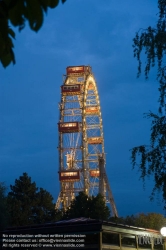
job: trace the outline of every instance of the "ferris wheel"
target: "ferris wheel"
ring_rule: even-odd
[[[59,104],[59,108],[60,114],[58,126],[59,136],[59,143],[58,147],[59,153],[59,169],[60,193],[56,205],[57,209],[61,207],[65,209],[70,206],[71,202],[79,192],[83,191],[89,196],[95,196],[100,193],[110,202],[112,209],[113,215],[118,216],[106,173],[105,168],[104,139],[101,113],[99,97],[96,82],[90,66],[75,66],[73,67],[67,67],[66,71],[61,88],[61,101]]]

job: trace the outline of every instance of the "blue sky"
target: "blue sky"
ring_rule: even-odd
[[[19,177],[23,172],[27,172],[36,183],[38,187],[42,187],[48,190],[56,201],[59,191],[58,172],[58,136],[57,125],[59,113],[58,106],[60,99],[60,87],[62,83],[62,76],[65,72],[66,67],[72,65],[91,65],[97,84],[100,96],[105,142],[106,162],[106,169],[118,211],[120,216],[135,214],[142,212],[154,212],[163,213],[161,201],[150,202],[149,198],[153,185],[153,180],[147,180],[144,188],[137,169],[132,170],[130,158],[131,154],[129,150],[135,146],[149,143],[150,127],[150,121],[143,118],[143,113],[151,110],[157,113],[158,89],[158,84],[155,78],[155,68],[151,73],[147,82],[143,75],[137,80],[137,62],[133,55],[132,40],[139,29],[155,25],[157,18],[157,1],[147,0],[125,0],[109,0],[103,1],[95,0],[68,0],[64,5],[60,4],[56,9],[48,11],[41,29],[38,33],[32,32],[28,26],[20,33],[16,31],[15,51],[16,59],[16,65],[11,65],[6,69],[0,67],[0,115],[1,119],[0,128],[0,181],[5,182],[7,186],[14,183],[15,179]]]

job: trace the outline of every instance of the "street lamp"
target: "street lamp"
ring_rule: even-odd
[[[164,237],[166,237],[166,227],[162,227],[160,230],[161,235]]]
[[[160,230],[160,232],[164,239],[164,250],[166,250],[166,227],[162,227]]]

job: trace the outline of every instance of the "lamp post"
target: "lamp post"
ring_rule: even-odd
[[[166,250],[166,227],[162,227],[160,230],[160,232],[164,239],[164,248],[162,249]]]

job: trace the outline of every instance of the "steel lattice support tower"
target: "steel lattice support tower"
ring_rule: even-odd
[[[96,82],[90,66],[75,66],[73,67],[67,67],[66,74],[63,79],[63,84],[61,87],[61,101],[59,105],[60,114],[58,126],[59,134],[59,143],[58,147],[59,153],[59,170],[60,192],[56,205],[57,208],[63,207],[65,209],[69,206],[71,202],[80,191],[84,191],[89,196],[96,196],[99,192],[104,196],[106,201],[110,203],[113,215],[118,216],[106,173],[105,168],[104,139],[101,113],[99,97]]]

